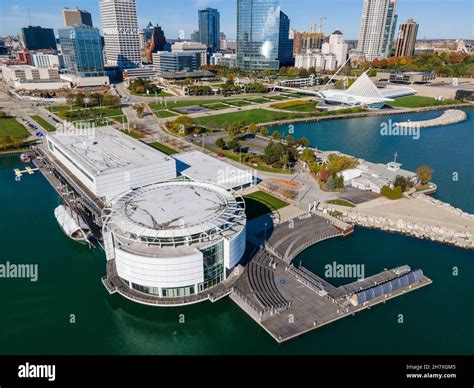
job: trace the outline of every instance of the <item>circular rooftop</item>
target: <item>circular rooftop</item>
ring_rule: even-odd
[[[148,244],[167,245],[188,245],[218,236],[230,231],[237,224],[245,223],[245,207],[243,199],[234,192],[226,188],[212,184],[189,181],[173,181],[153,185],[123,194],[115,199],[104,211],[104,222],[109,230],[117,236],[135,242],[144,242]]]

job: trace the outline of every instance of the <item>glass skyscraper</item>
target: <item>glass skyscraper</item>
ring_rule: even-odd
[[[64,59],[64,63],[69,73],[81,77],[96,77],[105,76],[104,65],[102,41],[99,29],[85,25],[76,25],[71,27],[59,29],[58,31]]]
[[[293,39],[289,39],[290,24],[290,20],[288,16],[284,13],[280,12],[279,50],[278,58],[281,66],[291,66],[294,64],[293,49]]]
[[[199,23],[199,38],[201,43],[206,45],[206,46],[210,52],[217,52],[220,48],[220,14],[218,10],[210,8],[206,8],[206,9],[198,11]]]
[[[279,70],[279,63],[280,13],[280,0],[237,0],[237,61],[238,67],[248,70]]]
[[[52,49],[56,51],[57,47],[53,28],[43,28],[39,26],[30,26],[21,29],[22,33],[22,38],[25,48],[31,50]]]

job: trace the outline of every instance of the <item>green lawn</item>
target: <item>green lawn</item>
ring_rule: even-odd
[[[36,115],[34,115],[30,118],[36,122],[49,132],[54,132],[56,131],[56,127],[55,126],[51,124],[40,116]]]
[[[125,130],[122,131],[122,132],[135,139],[140,140],[138,139],[143,139],[145,136],[141,133],[136,131],[130,130],[131,131]]]
[[[132,95],[144,97],[148,97],[152,98],[159,97],[170,97],[174,96],[174,95],[164,91],[162,91],[156,94],[154,93],[147,94],[147,93],[138,94],[136,93],[132,93]]]
[[[294,112],[311,113],[318,113],[319,111],[317,108],[317,102],[315,101],[307,101],[309,102],[301,101],[294,101],[297,102],[301,102],[301,104],[297,105],[290,106],[284,107],[279,107],[280,104],[276,104],[271,106],[273,108],[281,109],[290,111]],[[286,103],[281,103],[282,106]]]
[[[397,98],[395,101],[387,103],[387,105],[396,108],[414,108],[434,106],[452,105],[460,102],[452,100],[437,101],[435,98],[419,96],[408,96],[406,97]]]
[[[173,155],[178,153],[178,152],[171,148],[158,142],[148,144],[152,147],[162,152],[167,155]]]
[[[213,100],[188,100],[178,101],[174,102],[170,101],[167,102],[167,108],[170,109],[174,109],[193,106],[199,106],[218,103],[221,101],[215,99]],[[162,110],[163,108],[159,102],[158,105],[155,101],[154,103],[150,103],[148,104],[151,110],[155,111],[156,110]]]
[[[273,196],[262,191],[259,191],[243,197],[246,203],[246,215],[249,220],[257,218],[283,208],[289,206],[289,204]]]
[[[300,114],[288,112],[289,113],[281,112],[276,112],[263,109],[251,109],[253,110],[242,111],[217,115],[213,116],[197,118],[193,120],[195,124],[204,126],[208,128],[225,128],[230,123],[240,121],[246,126],[252,123],[258,124],[260,123],[284,120],[289,120],[297,118],[305,117]]]
[[[153,111],[153,112],[157,117],[158,118],[166,118],[173,117],[177,116],[177,114],[166,110],[161,110],[157,111]]]
[[[249,99],[247,100],[258,104],[270,103],[273,100],[262,98],[255,98],[251,99]]]
[[[15,118],[9,117],[0,119],[0,139],[9,137],[13,139],[24,139],[28,138],[30,134],[23,125],[18,122]]]
[[[352,203],[352,202],[342,199],[337,199],[335,200],[331,200],[326,202],[329,204],[330,204],[342,206],[349,207],[353,208],[357,206]]]
[[[241,107],[245,106],[252,105],[252,103],[248,101],[244,100],[235,100],[231,101],[227,101],[227,103],[234,106]]]
[[[229,109],[233,107],[219,102],[217,103],[211,104],[207,104],[201,106],[214,110],[218,110]]]
[[[88,111],[90,116],[90,120],[88,121],[93,121],[94,113],[96,111],[97,115],[102,114],[106,117],[111,118],[119,122],[122,122],[122,116],[124,116],[121,108],[113,108],[109,107],[97,108],[83,109],[79,108],[75,108],[71,111],[69,106],[53,106],[52,111],[57,114],[59,111],[64,110],[71,112],[71,117],[66,118],[69,121],[76,121],[80,120],[80,114],[85,115],[85,112]],[[124,117],[126,123],[128,118]]]
[[[272,100],[281,101],[292,99],[281,95],[277,95],[275,96],[269,96],[265,97],[268,98]]]

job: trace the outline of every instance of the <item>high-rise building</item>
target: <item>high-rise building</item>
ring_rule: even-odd
[[[280,66],[291,66],[294,64],[293,49],[293,41],[290,37],[290,20],[288,16],[280,10],[280,17],[279,40],[279,51],[278,58],[280,62]]]
[[[136,4],[135,0],[99,0],[100,13],[105,44],[106,62],[108,65],[117,66],[121,69],[132,68],[140,65],[141,61],[140,43]]]
[[[279,59],[278,61],[279,49],[280,15],[280,0],[237,0],[237,57],[238,67],[247,70],[279,70]]]
[[[322,47],[322,54],[331,54],[335,55],[336,59],[336,63],[338,67],[342,66],[347,60],[349,45],[345,43],[343,34],[340,30],[336,30],[330,35],[328,43],[324,43]]]
[[[200,42],[206,46],[210,52],[215,52],[220,49],[220,14],[218,10],[210,8],[206,8],[206,9],[198,11],[199,21],[199,32]]]
[[[146,58],[147,62],[152,62],[153,58],[152,59],[152,54],[160,51],[165,51],[166,39],[164,32],[161,27],[158,25],[153,28],[153,30],[151,38],[147,44],[146,53]]]
[[[143,30],[145,34],[145,42],[148,42],[152,37],[154,26],[152,22],[150,21],[146,27]]]
[[[396,41],[395,50],[395,57],[400,57],[413,56],[415,52],[415,47],[419,24],[410,18],[407,22],[400,25],[398,37]]]
[[[199,31],[196,30],[191,33],[191,41],[194,42],[199,42],[201,41],[200,36],[200,35]]]
[[[324,42],[324,34],[317,32],[297,32],[297,31],[293,33],[294,39],[294,53],[295,55],[307,53],[309,51],[321,50],[322,46]]]
[[[65,8],[62,12],[63,14],[64,24],[66,27],[73,26],[77,24],[82,24],[87,25],[92,27],[93,25],[92,18],[91,14],[87,11],[76,9],[76,10]]]
[[[31,50],[53,49],[56,50],[57,48],[56,41],[53,29],[49,28],[43,28],[39,26],[30,26],[21,29],[22,33],[21,32],[24,48]]]
[[[70,27],[59,29],[58,32],[63,54],[64,65],[69,74],[84,78],[91,77],[101,77],[105,76],[104,65],[102,41],[99,29],[85,25],[75,25]]]
[[[220,33],[220,49],[222,50],[226,50],[227,48],[227,37],[225,33],[221,32]]]
[[[377,58],[383,58],[390,55],[393,45],[393,41],[398,17],[397,12],[397,4],[398,0],[364,0],[358,46],[358,50],[364,54],[367,60],[371,61]]]

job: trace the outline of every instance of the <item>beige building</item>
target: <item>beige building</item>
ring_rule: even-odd
[[[69,88],[69,84],[63,81],[60,77],[58,68],[38,68],[27,65],[15,65],[11,66],[0,66],[0,69],[2,73],[2,78],[15,89],[20,90],[55,90],[63,88]]]
[[[91,14],[87,11],[76,9],[71,9],[65,8],[62,12],[63,16],[64,24],[67,27],[73,26],[79,24],[83,24],[88,25],[92,27],[93,26]]]
[[[396,41],[395,48],[395,57],[409,57],[414,55],[415,51],[415,47],[419,24],[410,18],[407,22],[400,25],[398,37]]]

